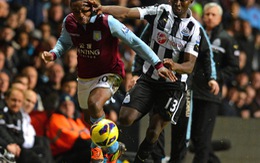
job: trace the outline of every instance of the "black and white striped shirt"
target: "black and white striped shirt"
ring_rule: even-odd
[[[162,61],[165,58],[172,58],[174,62],[181,63],[183,62],[184,53],[189,53],[197,57],[198,53],[198,49],[200,42],[201,37],[200,34],[200,24],[193,18],[190,9],[188,12],[189,17],[180,19],[174,14],[170,5],[167,4],[157,5],[138,8],[140,15],[140,19],[145,19],[151,24],[153,29],[151,39],[150,46]],[[143,72],[148,75],[155,80],[159,80],[160,78],[158,74],[152,65],[145,61],[143,68]],[[186,82],[188,75],[186,74],[176,74],[180,82]]]

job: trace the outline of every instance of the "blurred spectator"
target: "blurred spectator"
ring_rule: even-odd
[[[254,40],[255,42],[254,34],[252,32],[252,28],[249,23],[249,22],[242,20],[241,23],[241,30],[242,28],[240,35],[236,37],[236,39],[238,43],[240,50],[242,50],[246,55],[246,64],[244,68],[241,70],[249,74],[250,73],[252,72],[252,64],[253,56],[255,52],[255,45]]]
[[[4,52],[0,50],[0,72],[5,72],[10,76],[11,76],[11,72],[5,67],[6,58]]]
[[[57,41],[57,38],[56,37],[52,35],[52,37],[51,35],[47,42],[50,46],[50,48],[54,48],[55,45]]]
[[[4,23],[9,13],[9,5],[6,1],[2,0],[0,2],[0,25],[1,27]]]
[[[253,55],[253,59],[252,66],[253,71],[260,71],[260,30],[255,36],[255,43],[254,41],[255,50]]]
[[[0,109],[4,108],[5,104],[5,94],[9,87],[10,83],[10,79],[7,73],[3,72],[0,72]]]
[[[36,26],[37,26],[42,22],[44,21],[44,15],[43,8],[45,1],[46,0],[28,0],[30,1],[26,0],[10,0],[10,3],[13,4],[19,4],[24,5],[27,9],[27,18],[32,19]]]
[[[242,50],[240,51],[239,60],[239,68],[241,72],[246,72],[244,71],[246,67],[245,68],[247,61],[247,57],[246,53]]]
[[[58,106],[56,106],[58,102],[57,98],[60,94],[61,88],[61,83],[62,79],[64,76],[64,71],[63,66],[57,63],[53,63],[47,70],[47,72],[48,82],[39,86],[38,88],[38,92],[42,98],[44,108],[50,110],[48,109],[53,109],[57,107]]]
[[[229,89],[226,96],[225,97],[222,101],[221,106],[219,110],[219,113],[217,113],[221,116],[238,116],[237,113],[236,103],[239,97],[239,92],[236,87],[231,87],[233,88],[229,88]]]
[[[63,67],[64,65],[64,70],[67,75],[68,73],[73,75],[76,76],[77,76],[77,52],[76,48],[71,48],[73,49],[70,49],[65,53],[63,63],[64,63]]]
[[[242,0],[242,2],[240,4],[236,2],[235,1],[232,5],[232,9],[233,17],[236,18],[238,17],[245,20],[249,22],[251,26],[255,29],[260,30],[260,10],[259,5],[255,3],[255,0]]]
[[[64,14],[62,4],[60,3],[56,4],[51,4],[51,5],[48,11],[48,21],[50,25],[52,30],[51,29],[51,34],[55,36],[57,39],[60,35],[61,31],[62,22],[64,18]]]
[[[242,72],[236,75],[236,84],[235,84],[237,88],[242,89],[244,89],[244,91],[249,84],[249,77],[247,73]]]
[[[23,147],[27,149],[31,149],[35,151],[41,151],[43,155],[42,156],[44,163],[52,163],[53,161],[51,152],[50,147],[49,141],[47,138],[43,137],[36,136],[36,132],[34,128],[31,123],[31,119],[29,115],[33,110],[37,101],[37,94],[32,90],[27,90],[24,92],[25,98],[24,104],[21,111],[22,113],[23,120],[23,124],[22,124],[24,140]]]
[[[253,107],[253,102],[256,96],[256,92],[254,88],[253,90],[253,87],[249,85],[245,88],[245,89],[247,96],[246,98],[245,105],[241,111],[240,114],[243,119],[248,119],[255,116],[252,115]]]
[[[252,117],[256,118],[260,118],[260,90],[259,88],[256,92],[256,98],[254,100],[252,106],[253,104],[252,109],[252,114],[251,112],[252,116]]]
[[[1,45],[0,46],[2,47],[0,47],[2,51],[3,51],[5,55],[5,59],[6,63],[5,64],[5,68],[6,68],[10,71],[11,75],[11,77],[12,79],[14,75],[15,76],[18,72],[18,70],[16,66],[17,65],[19,65],[19,59],[17,55],[17,53],[15,49],[12,45],[11,43],[5,43]]]
[[[23,91],[24,90],[27,90],[29,86],[29,78],[27,76],[20,73],[18,74],[14,77],[14,78],[12,82],[12,84],[15,83],[19,83],[23,85],[24,87]]]
[[[30,37],[28,33],[23,31],[19,33],[18,32],[17,41],[17,42],[19,45],[20,46],[18,50],[17,48],[17,55],[19,59],[19,65],[17,65],[18,70],[20,71],[25,67],[28,65],[32,65],[32,56],[34,52],[34,48],[30,43]]]
[[[254,72],[251,74],[251,84],[253,88],[257,91],[260,90],[260,72],[256,72],[258,71]]]
[[[31,149],[27,149],[23,147],[24,139],[23,135],[22,122],[23,122],[21,110],[24,100],[25,99],[23,91],[19,89],[15,88],[12,88],[7,91],[5,99],[6,101],[6,107],[2,109],[1,110],[1,117],[0,115],[1,121],[0,130],[1,138],[5,139],[5,144],[0,145],[8,150],[8,145],[11,145],[16,146],[10,150],[9,148],[9,152],[13,153],[16,157],[17,163],[21,163],[30,162],[33,160],[33,162],[38,163],[43,163],[45,162],[43,158],[40,156],[44,156],[42,152],[44,151],[36,151]]]
[[[246,89],[239,89],[238,92],[238,98],[235,104],[236,104],[236,110],[237,108],[236,112],[237,110],[237,116],[241,117],[242,116],[241,113],[241,111],[242,113],[246,104],[247,94],[245,90]]]
[[[46,41],[50,38],[51,34],[51,27],[50,23],[48,23],[42,22],[39,27],[40,30],[42,34],[42,40],[45,41]]]
[[[19,18],[18,19],[18,14],[15,12],[11,10],[9,13],[9,14],[5,22],[5,26],[6,25],[10,27],[16,32],[18,28],[18,24],[19,26],[18,22]]]
[[[30,35],[30,43],[34,49],[35,49],[40,46],[42,39],[42,31],[41,31],[38,29],[34,29],[33,31],[29,33]]]
[[[47,69],[55,63],[45,64],[41,57],[41,53],[46,50],[49,50],[50,48],[47,44],[43,44],[43,42],[41,42],[41,44],[37,46],[34,52],[33,57],[33,65],[31,66],[35,67],[38,73],[38,84],[39,86],[48,82]]]
[[[11,27],[4,25],[6,26],[1,26],[0,35],[0,40],[3,44],[4,43],[12,42],[14,38],[16,33],[15,32]]]
[[[35,110],[41,111],[45,110],[44,109],[42,102],[42,99],[38,92],[37,91],[38,74],[38,73],[35,67],[31,66],[28,66],[23,69],[22,69],[21,73],[26,76],[27,76],[29,80],[28,85],[28,89],[33,90],[37,92],[37,103],[35,107]]]
[[[21,74],[27,77],[28,79],[28,89],[34,90],[36,87],[38,78],[38,74],[36,69],[34,68],[36,67],[31,66],[27,66],[25,67],[21,70]]]
[[[12,3],[10,7],[12,12],[15,12],[16,13],[18,18],[17,23],[17,29],[20,30],[21,26],[24,24],[27,17],[27,8],[22,4]]]
[[[61,82],[61,94],[65,94],[63,93],[70,95],[74,100],[76,109],[80,111],[80,108],[78,103],[77,92],[77,76],[67,73],[69,74],[66,74],[63,78]]]
[[[202,19],[203,9],[202,5],[200,3],[194,2],[191,7],[192,8],[190,8],[192,12],[192,16],[198,21],[201,23],[202,23]]]
[[[49,122],[49,126],[47,131],[47,135],[51,142],[51,149],[57,163],[66,162],[70,162],[83,163],[90,162],[90,146],[91,142],[89,129],[86,127],[84,123],[79,116],[80,115],[76,110],[74,101],[72,97],[66,94],[64,94],[60,97],[59,106],[56,111],[52,115]]]
[[[21,24],[20,31],[24,31],[30,34],[31,33],[35,30],[35,26],[33,21],[29,19],[26,19],[22,25]]]

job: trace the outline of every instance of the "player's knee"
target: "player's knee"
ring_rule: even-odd
[[[100,107],[100,105],[99,101],[97,101],[89,100],[88,102],[88,106],[90,111],[93,112],[97,113],[100,112],[101,109],[103,109],[103,107]]]
[[[126,116],[119,116],[119,121],[120,125],[127,127],[132,125],[133,121],[134,120],[130,118],[132,117]]]
[[[122,107],[119,114],[119,119],[120,125],[124,126],[128,127],[126,126],[131,126],[135,121],[141,117],[141,113],[135,109],[128,107]]]

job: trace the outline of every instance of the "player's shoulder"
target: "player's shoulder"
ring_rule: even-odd
[[[68,23],[73,23],[71,22],[75,23],[76,22],[76,18],[74,17],[73,13],[68,14],[64,19],[63,22]]]
[[[170,11],[172,9],[170,5],[168,4],[155,4],[153,5],[147,6],[143,6],[139,7],[140,9],[149,10],[156,10],[157,12],[160,11],[167,10],[165,11]]]
[[[63,23],[65,26],[67,30],[74,29],[72,28],[77,28],[77,23],[76,19],[73,14],[74,13],[71,13],[69,14],[64,18]]]
[[[164,11],[171,12],[172,11],[172,7],[168,4],[159,4],[158,7],[159,12],[160,11]]]
[[[200,29],[202,26],[192,15],[190,18],[190,22],[192,22],[196,28]]]

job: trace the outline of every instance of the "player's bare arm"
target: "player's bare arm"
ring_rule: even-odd
[[[178,63],[174,62],[171,58],[165,58],[164,61],[164,65],[169,68],[173,71],[174,71],[181,74],[185,73],[189,74],[192,73],[196,60],[197,57],[191,54],[187,53],[185,53],[184,56],[184,62],[182,63]]]
[[[89,0],[89,3],[93,5],[93,6],[97,13],[102,13],[100,12],[112,15],[117,18],[123,19],[126,18],[140,18],[140,14],[137,8],[129,8],[121,6],[103,6],[96,0]]]

